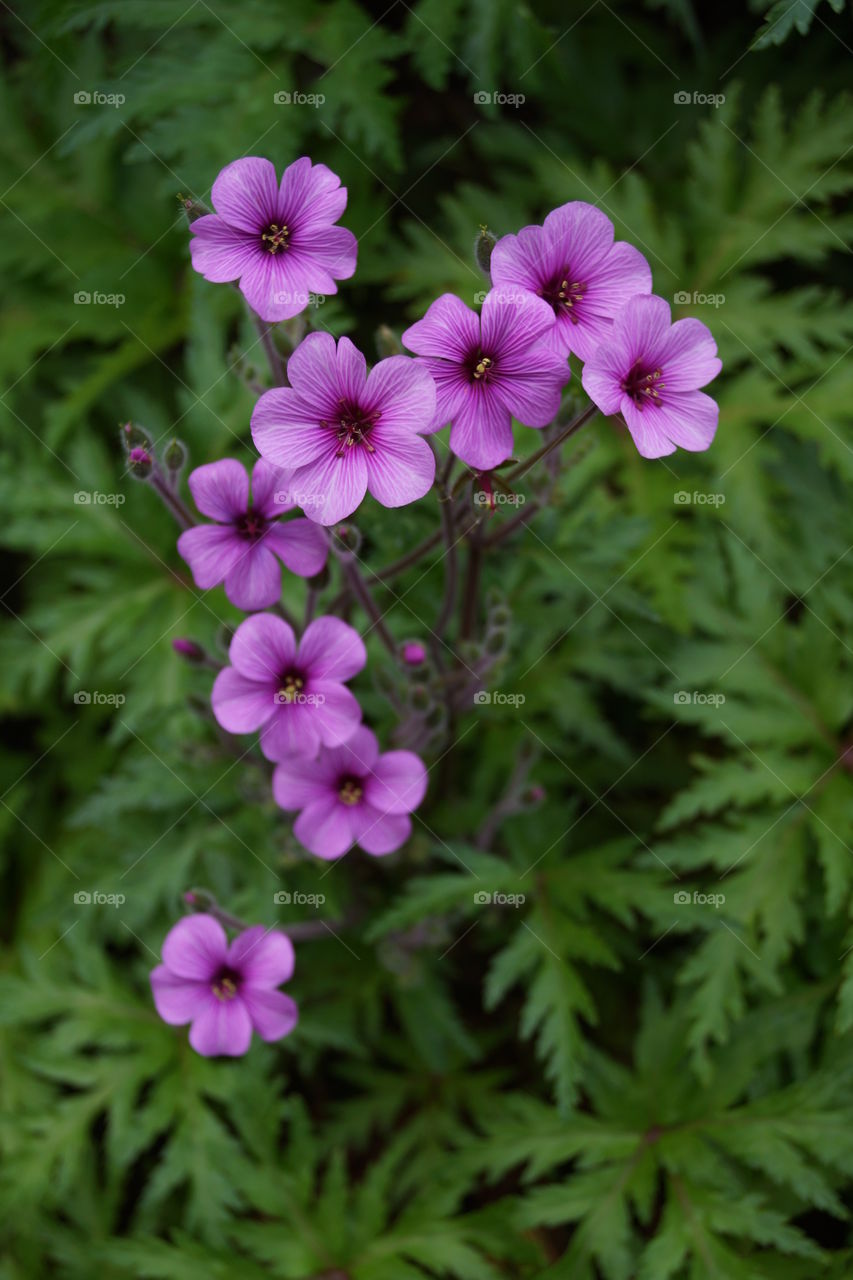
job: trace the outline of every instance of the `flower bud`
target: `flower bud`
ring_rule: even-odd
[[[335,526],[332,532],[333,539],[338,549],[357,555],[362,546],[362,539],[359,530],[351,523],[347,522]]]
[[[426,712],[432,709],[434,702],[429,688],[426,684],[420,683],[412,685],[409,691],[409,701],[411,706],[416,710],[422,712]]]
[[[173,475],[179,474],[183,468],[187,460],[188,453],[185,445],[176,438],[167,445],[163,455],[163,460],[168,471]]]
[[[490,265],[492,252],[497,242],[496,238],[485,225],[481,225],[478,236],[475,242],[474,250],[476,263],[485,276],[490,279]]]
[[[380,358],[385,358],[403,353],[403,348],[398,337],[388,325],[382,324],[376,329],[374,339],[377,352]]]
[[[403,644],[401,652],[404,663],[411,666],[420,666],[425,662],[427,657],[426,650],[423,645],[415,641],[408,641]]]
[[[178,637],[172,640],[172,646],[174,651],[188,661],[195,664],[201,663],[205,660],[205,656],[204,652],[198,644],[192,640],[187,638]]]
[[[546,797],[546,792],[544,787],[539,784],[529,784],[522,792],[519,799],[521,807],[525,809],[530,809],[538,807]]]
[[[154,466],[154,457],[144,446],[138,445],[130,449],[127,456],[128,460],[128,468],[131,475],[138,479],[143,480],[148,478]]]
[[[218,905],[214,896],[208,891],[204,889],[193,889],[186,891],[183,895],[183,900],[196,911],[205,912],[210,912],[212,908],[216,908]]]
[[[186,215],[189,225],[199,218],[206,215],[209,211],[204,205],[196,201],[192,198],[179,193],[177,199],[179,204]]]

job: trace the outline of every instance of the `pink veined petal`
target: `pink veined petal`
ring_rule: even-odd
[[[587,276],[592,275],[613,244],[614,228],[610,220],[601,210],[583,201],[568,202],[548,214],[544,223],[545,236],[555,256],[559,270],[568,269],[575,280],[587,283]]]
[[[358,844],[366,852],[375,856],[382,856],[396,851],[411,836],[412,824],[408,814],[396,814],[382,813],[367,804],[363,806],[364,816],[372,819],[359,833]]]
[[[323,751],[316,761],[299,756],[289,757],[277,765],[273,773],[272,786],[274,799],[281,809],[291,811],[301,809],[325,797],[333,798],[337,768],[328,760],[329,752]]]
[[[295,504],[284,501],[289,482],[289,472],[272,464],[262,457],[254,463],[251,479],[251,500],[253,509],[267,519],[273,519],[292,509]]]
[[[487,294],[483,304],[481,321],[482,331],[482,351],[501,363],[512,358],[515,365],[521,362],[528,349],[548,333],[555,324],[553,308],[547,302],[526,291],[512,288],[494,288]]]
[[[341,445],[332,431],[326,433],[331,437],[325,445],[325,454],[297,469],[292,478],[294,489],[300,494],[300,502],[307,517],[316,523],[328,526],[335,524],[349,516],[359,507],[366,493],[368,475],[364,449],[361,445],[345,448],[342,455],[338,456]]]
[[[180,919],[168,933],[161,948],[163,964],[174,976],[198,982],[210,982],[224,962],[227,949],[226,935],[221,925],[213,916],[206,914],[198,914]]]
[[[212,187],[211,198],[216,211],[227,223],[244,231],[260,235],[271,223],[277,221],[278,185],[274,166],[269,160],[257,157],[244,157],[229,164],[219,174]]]
[[[190,567],[196,586],[205,591],[220,584],[230,569],[240,560],[247,546],[230,525],[198,525],[184,531],[179,537],[177,543],[178,552]]]
[[[612,415],[619,411],[624,397],[622,382],[630,369],[630,362],[622,346],[611,343],[600,346],[595,354],[584,366],[582,372],[582,382],[584,389],[603,414]]]
[[[262,729],[260,740],[261,750],[266,759],[276,763],[296,754],[309,758],[316,757],[320,749],[321,741],[319,723],[320,706],[312,703],[276,704],[275,713]]]
[[[655,295],[639,295],[632,298],[619,310],[614,318],[613,331],[609,344],[623,351],[627,359],[626,370],[638,359],[646,360],[659,350],[670,329],[671,314],[669,304],[663,299]]]
[[[281,221],[297,230],[305,226],[336,222],[345,209],[347,200],[347,188],[340,186],[340,177],[323,164],[312,164],[310,157],[301,157],[284,169],[279,188],[279,212]]]
[[[600,346],[611,338],[612,330],[612,323],[610,319],[587,310],[582,313],[578,310],[579,317],[574,323],[570,318],[570,313],[564,309],[557,315],[555,326],[543,340],[549,346],[564,359],[571,352],[584,362],[595,359]]]
[[[171,1025],[184,1025],[192,1020],[198,1012],[209,990],[207,982],[189,980],[175,975],[164,965],[160,965],[150,972],[150,980],[155,1007],[161,1019]]]
[[[249,612],[265,609],[275,604],[281,596],[281,575],[280,566],[272,550],[267,544],[268,536],[261,542],[244,544],[245,553],[228,572],[225,579],[225,591],[229,600],[240,609]]]
[[[217,721],[229,733],[247,733],[256,731],[270,719],[275,709],[274,691],[270,680],[265,685],[249,679],[232,667],[227,667],[218,673],[214,682],[211,697],[212,710]]]
[[[490,470],[512,455],[513,437],[510,412],[489,389],[475,385],[454,418],[450,438],[450,448],[462,461],[479,470]]]
[[[238,996],[229,1000],[219,1000],[211,993],[209,1000],[194,1019],[189,1036],[189,1043],[196,1052],[205,1057],[220,1056],[242,1056],[247,1052],[251,1042],[252,1026],[250,1015],[242,999]]]
[[[523,424],[530,427],[541,428],[551,423],[559,410],[562,388],[569,379],[570,371],[565,360],[555,361],[553,352],[547,344],[540,344],[528,350],[523,368],[504,371],[504,364],[500,366],[490,386],[491,393],[500,402]]]
[[[642,253],[629,243],[618,241],[612,247],[606,256],[596,267],[589,280],[584,281],[586,290],[578,315],[582,318],[588,311],[611,318],[634,296],[651,294],[652,274],[648,263]]]
[[[226,964],[241,976],[241,996],[246,988],[274,988],[287,981],[292,975],[294,967],[294,949],[291,940],[279,930],[269,930],[265,925],[256,925],[245,930],[230,943]]]
[[[667,390],[665,400],[655,409],[661,424],[661,429],[675,445],[688,451],[695,452],[703,451],[710,447],[717,429],[719,414],[719,406],[713,398],[700,391],[679,392],[671,393]]]
[[[370,371],[363,399],[363,408],[368,411],[376,409],[381,412],[380,428],[419,432],[428,431],[434,419],[436,408],[436,393],[435,384],[428,368],[410,357],[400,355],[383,359]]]
[[[352,626],[333,616],[322,616],[311,622],[306,629],[299,644],[298,658],[301,669],[313,679],[347,680],[363,669],[367,660],[366,648],[360,635]]]
[[[312,577],[321,571],[328,557],[328,543],[325,535],[320,527],[308,519],[296,518],[284,524],[273,525],[267,532],[265,543],[283,562],[291,572],[302,577]]]
[[[324,700],[316,708],[316,723],[317,731],[324,746],[333,747],[345,742],[351,737],[360,722],[362,713],[360,705],[354,694],[345,686],[330,680],[312,680],[309,687],[311,694]]]
[[[242,992],[242,998],[251,1019],[254,1030],[263,1041],[272,1042],[277,1041],[292,1032],[298,1021],[298,1007],[293,999],[285,993],[251,988]]]
[[[322,417],[331,417],[336,407],[329,389],[324,404],[308,403],[294,388],[276,388],[263,393],[256,404],[251,421],[252,436],[258,450],[268,462],[289,472],[292,483],[292,471],[326,455],[329,447],[328,432],[319,425]],[[293,488],[290,482],[285,488]]]
[[[557,271],[563,268],[562,250],[559,245],[555,246],[551,238],[546,236],[544,228],[534,225],[520,229],[517,235],[508,235],[501,238],[493,250],[490,266],[492,279],[495,286],[503,288],[511,286],[535,292],[550,283]]]
[[[223,283],[237,280],[247,268],[250,260],[260,252],[257,238],[229,225],[217,215],[205,215],[195,220],[191,227],[192,235],[190,250],[193,269],[210,282]]]
[[[326,332],[309,333],[297,346],[288,360],[288,377],[291,384],[301,395],[305,403],[323,408],[323,416],[337,401],[337,385],[337,347],[333,336]]]
[[[384,428],[383,424],[378,424],[370,434],[376,451],[366,457],[368,488],[372,496],[385,507],[394,508],[409,504],[424,496],[430,489],[434,481],[436,464],[434,452],[422,437],[408,433]]]
[[[654,353],[653,363],[662,368],[666,390],[670,392],[686,392],[695,390],[707,384],[721,371],[722,364],[717,355],[717,347],[711,331],[700,320],[693,318],[686,318],[676,322],[665,336],[661,345]]]
[[[411,751],[389,751],[378,758],[365,782],[365,800],[379,810],[386,813],[408,813],[419,806],[425,794],[427,785],[427,771],[421,759]]]
[[[246,513],[249,497],[249,483],[245,468],[235,459],[227,458],[195,468],[188,477],[188,484],[196,506],[200,512],[212,519],[226,524]]]
[[[638,451],[643,457],[653,459],[668,455],[675,452],[676,446],[670,439],[662,416],[657,409],[640,409],[630,396],[624,394],[621,405],[621,412]]]
[[[245,620],[237,629],[231,642],[229,656],[232,664],[240,674],[267,687],[279,679],[293,662],[296,654],[296,641],[292,628],[282,619],[272,614],[259,614]]]
[[[358,405],[363,398],[367,379],[366,358],[346,336],[338,339],[336,363],[339,395],[344,397],[354,405]]]
[[[305,808],[295,821],[293,830],[296,837],[313,855],[329,860],[340,857],[352,847],[354,839],[348,807],[334,799],[324,798],[313,803]]]
[[[470,391],[470,378],[463,366],[448,361],[419,357],[418,361],[425,365],[433,378],[436,389],[436,408],[430,432],[435,432],[448,424],[462,408],[466,402]]]
[[[250,258],[240,278],[239,286],[251,308],[265,321],[274,322],[290,318],[301,313],[308,304],[308,291],[299,276],[295,278],[292,268],[282,255],[274,255],[268,252],[262,252]]]
[[[404,346],[422,356],[431,356],[461,362],[478,345],[480,334],[480,322],[478,316],[456,296],[446,292],[433,302],[422,319],[411,326],[404,332],[401,339]]]
[[[317,293],[337,293],[335,281],[352,278],[357,264],[357,240],[354,234],[346,228],[338,226],[325,226],[315,222],[299,228],[293,236],[291,252],[299,255],[299,260],[311,284],[311,291]]]

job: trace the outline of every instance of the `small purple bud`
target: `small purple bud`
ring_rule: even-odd
[[[542,803],[546,797],[546,792],[544,787],[539,784],[534,783],[528,785],[522,793],[520,798],[522,805],[526,808],[531,808],[536,807]]]
[[[339,549],[356,555],[360,550],[362,541],[360,532],[355,525],[347,522],[339,524],[334,527],[332,535]]]
[[[172,646],[174,651],[192,663],[200,663],[204,661],[205,655],[200,646],[190,639],[181,637],[172,639]]]
[[[147,479],[153,468],[154,461],[151,453],[144,446],[136,445],[128,451],[128,463],[130,474],[139,479]]]
[[[423,645],[415,641],[405,642],[402,648],[402,654],[403,660],[407,665],[414,666],[422,665],[426,659],[426,650]]]

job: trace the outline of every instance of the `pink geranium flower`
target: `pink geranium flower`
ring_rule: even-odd
[[[306,629],[298,645],[291,627],[281,617],[261,612],[244,620],[234,633],[229,652],[231,664],[218,673],[212,689],[212,709],[219,724],[229,732],[239,734],[261,730],[260,745],[265,757],[276,762],[295,752],[308,758],[316,756],[321,746],[336,746],[351,737],[362,718],[359,703],[343,682],[356,674],[366,663],[366,649],[358,633],[339,619],[328,616],[315,619]]]
[[[318,574],[325,564],[328,553],[327,539],[313,523],[301,517],[282,524],[277,518],[297,505],[290,499],[288,475],[260,459],[252,470],[252,494],[249,498],[249,483],[245,468],[236,459],[225,459],[194,469],[188,481],[197,509],[219,523],[193,527],[180,535],[177,550],[189,564],[197,587],[206,590],[224,582],[226,595],[238,608],[249,611],[266,608],[278,601],[281,593],[280,559],[292,572],[306,578]]]
[[[548,337],[557,351],[564,356],[573,351],[584,362],[592,356],[598,343],[606,339],[614,315],[633,295],[650,293],[652,285],[651,269],[643,256],[632,244],[614,241],[614,227],[604,213],[586,202],[570,202],[548,213],[543,226],[534,225],[499,240],[491,256],[491,274],[495,286],[528,290],[549,303],[557,320]]]
[[[716,432],[719,410],[716,401],[699,390],[716,376],[722,367],[712,333],[701,321],[691,317],[671,324],[670,306],[658,296],[640,296],[632,299],[615,317],[611,333],[585,365],[582,376],[583,386],[603,414],[621,413],[641,456],[655,458],[670,454],[680,447],[693,452],[708,449]]]
[[[425,316],[404,332],[402,342],[418,355],[435,380],[437,392],[433,431],[451,422],[450,447],[461,460],[480,470],[489,470],[510,457],[513,447],[512,416],[529,427],[541,428],[552,422],[560,406],[561,389],[571,376],[566,362],[544,340],[555,323],[552,308],[529,292],[492,290],[485,296],[480,317],[453,294],[444,294],[431,304]]]
[[[296,316],[308,305],[311,293],[336,294],[336,280],[351,278],[356,268],[357,242],[351,231],[335,225],[345,209],[348,194],[337,175],[321,164],[313,164],[308,157],[301,157],[285,169],[279,185],[273,163],[257,156],[235,160],[220,172],[211,191],[216,214],[202,216],[191,223],[193,238],[190,245],[193,268],[211,282],[237,281],[250,306],[266,321],[273,322]]]
[[[398,850],[412,832],[410,813],[420,804],[426,791],[427,773],[421,758],[409,751],[392,751],[380,755],[375,735],[362,725],[344,745],[322,751],[316,762],[295,756],[278,765],[273,774],[273,795],[284,810],[301,810],[294,824],[294,833],[311,853],[328,860],[339,858],[356,843],[368,853],[379,856]]]
[[[265,1041],[277,1041],[291,1032],[298,1021],[298,1010],[294,1000],[276,989],[293,974],[294,952],[290,939],[281,932],[269,931],[260,925],[245,930],[229,944],[221,924],[212,915],[200,914],[181,919],[167,934],[162,947],[162,963],[151,972],[150,979],[155,1006],[160,1017],[169,1025],[191,1025],[189,1043],[201,1056],[241,1056],[248,1051],[253,1030]]]
[[[290,387],[270,390],[260,397],[252,417],[252,436],[261,455],[292,472],[292,487],[301,492],[297,499],[311,519],[329,526],[347,517],[359,506],[367,490],[385,507],[399,507],[421,498],[433,483],[436,462],[430,446],[418,433],[428,431],[435,412],[435,388],[431,376],[408,356],[395,356],[379,361],[368,376],[365,358],[346,337],[336,342],[329,333],[309,333],[287,361]]]

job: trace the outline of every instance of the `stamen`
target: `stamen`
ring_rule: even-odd
[[[280,248],[286,248],[289,238],[289,228],[285,225],[280,226],[275,223],[271,223],[266,232],[262,232],[261,239],[264,246],[271,254],[275,254]]]
[[[277,691],[276,700],[281,703],[291,703],[295,701],[300,693],[304,686],[304,681],[302,677],[294,673],[288,673],[282,677],[281,685]]]
[[[363,793],[363,789],[359,781],[353,778],[345,778],[341,783],[339,788],[338,795],[342,803],[348,806],[352,806],[356,804],[361,800]]]

